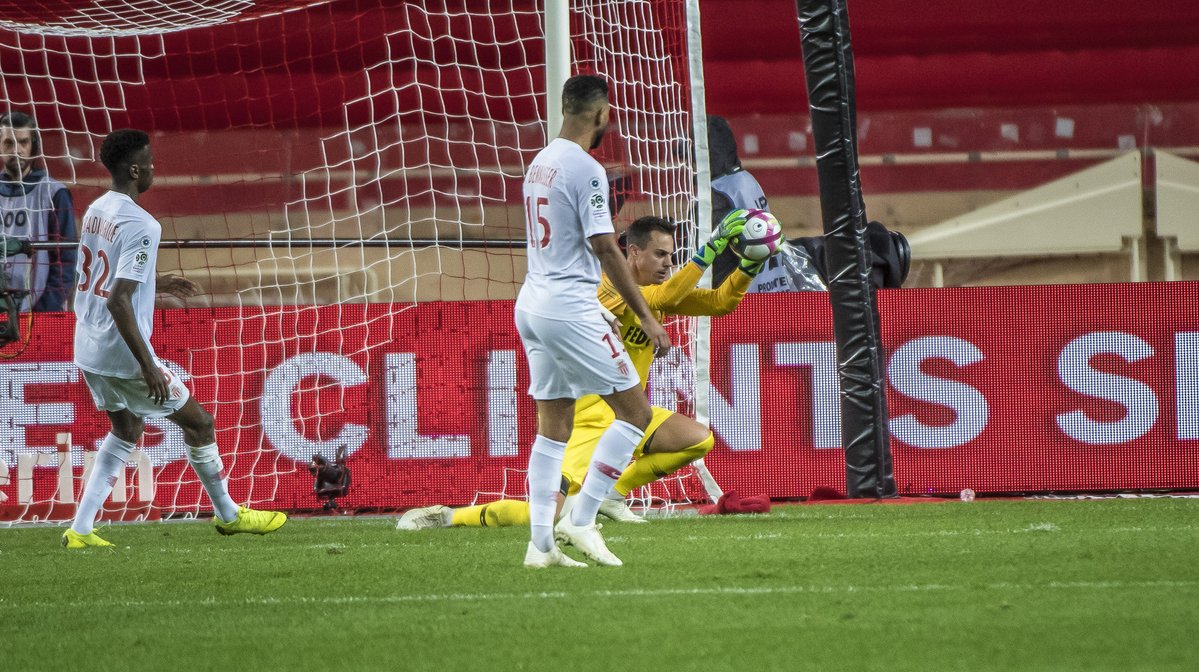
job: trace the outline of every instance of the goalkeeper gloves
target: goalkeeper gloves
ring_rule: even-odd
[[[708,268],[715,260],[727,247],[731,239],[743,231],[749,212],[744,209],[736,209],[725,216],[710,239],[697,251],[692,261],[702,268]]]
[[[726,240],[729,240],[743,231],[750,215],[750,211],[745,209],[738,209],[732,211],[726,215],[718,226],[717,235]]]
[[[756,277],[765,267],[766,260],[756,261],[742,258],[739,262],[739,269],[751,278]]]
[[[739,258],[739,269],[751,278],[753,278],[763,270],[769,258],[758,261],[743,258]],[[786,241],[785,237],[780,237],[779,242],[779,246],[771,257],[782,251]]]

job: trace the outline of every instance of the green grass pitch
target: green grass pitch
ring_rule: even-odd
[[[100,530],[118,549],[69,552],[57,544],[63,528],[0,529],[0,670],[747,670],[1013,670],[1199,670],[1199,499],[1128,499],[1093,501],[986,501],[904,505],[778,505],[770,515],[663,519],[644,525],[606,524],[609,547],[627,562],[624,568],[525,570],[521,565],[528,530],[460,529],[399,532],[392,518],[295,518],[273,536],[221,538],[204,522],[112,526]]]

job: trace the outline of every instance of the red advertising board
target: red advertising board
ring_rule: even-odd
[[[901,493],[1056,491],[1199,488],[1199,284],[1194,283],[895,290],[880,294],[895,475]],[[196,398],[217,417],[217,433],[235,499],[286,508],[315,507],[306,463],[314,452],[330,458],[338,446],[347,445],[355,484],[345,506],[397,508],[427,503],[468,503],[477,492],[499,492],[523,468],[534,429],[534,406],[524,392],[529,380],[508,301],[401,305],[347,305],[249,309],[166,310],[158,313],[153,341],[159,356],[187,377]],[[734,314],[713,321],[710,412],[718,443],[707,464],[724,488],[782,498],[803,497],[818,485],[843,486],[835,352],[827,294],[750,295]],[[20,455],[54,451],[56,434],[71,431],[75,473],[108,429],[71,361],[72,315],[37,315],[28,347],[19,358],[0,361],[0,493],[9,507],[18,501]],[[186,463],[182,435],[165,421],[148,422],[144,450],[154,470],[155,504],[167,512],[207,508]],[[59,481],[55,468],[40,466],[25,478],[34,502],[52,500]],[[651,397],[664,405],[684,401],[674,391],[689,372],[665,369],[651,384]]]
[[[887,357],[887,390],[895,474],[900,493],[952,493],[968,487],[978,492],[1066,491],[1199,488],[1199,285],[1192,283],[1119,284],[900,290],[880,292],[883,339]],[[741,492],[767,492],[776,497],[804,496],[818,485],[844,486],[831,314],[826,296],[800,293],[749,297],[733,316],[715,321],[713,344],[714,427],[721,436],[721,412],[743,420],[741,432],[728,431],[709,465],[718,481]],[[739,375],[742,390],[760,390],[760,406],[732,404]],[[758,430],[745,419],[760,420],[761,444],[732,445]]]

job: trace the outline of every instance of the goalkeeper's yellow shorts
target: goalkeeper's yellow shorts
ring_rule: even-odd
[[[606,403],[596,403],[577,412],[571,437],[567,445],[562,465],[562,473],[570,481],[569,493],[574,494],[578,491],[585,476],[594,451],[600,438],[615,419],[614,413]],[[635,459],[641,456],[646,442],[674,412],[658,407],[652,407],[652,418],[645,432],[645,436],[635,449],[633,455]]]

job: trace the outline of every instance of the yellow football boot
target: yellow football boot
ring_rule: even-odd
[[[99,537],[94,531],[86,535],[81,535],[69,528],[62,535],[62,545],[69,549],[81,549],[89,547],[115,547],[113,544]]]
[[[237,519],[227,523],[220,522],[219,518],[215,518],[216,531],[223,535],[232,535],[242,533],[248,533],[262,535],[275,531],[286,522],[287,516],[283,512],[254,510],[239,506]]]

